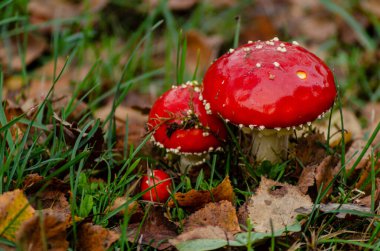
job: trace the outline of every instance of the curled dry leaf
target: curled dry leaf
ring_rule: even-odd
[[[13,191],[3,193],[0,197],[0,232],[1,236],[9,240],[14,241],[15,239],[16,233],[20,228],[23,223],[33,217],[35,210],[30,206],[28,201],[24,194],[21,190],[18,189]]]
[[[255,231],[258,232],[268,233],[282,229],[283,229],[287,226],[293,225],[296,221],[296,216],[299,214],[294,210],[301,207],[312,207],[313,204],[309,196],[303,194],[298,187],[284,183],[278,182],[262,177],[259,187],[254,195],[250,199],[247,205],[248,212],[250,221],[251,221]]]
[[[303,169],[298,181],[298,186],[300,190],[303,194],[306,194],[308,190],[308,188],[313,186],[315,183],[315,174],[317,165],[311,165],[307,166]]]
[[[20,71],[25,63],[25,67],[31,63],[39,57],[44,52],[47,47],[47,43],[43,37],[35,35],[27,35],[26,37],[27,41],[25,51],[20,56],[19,49],[19,44],[23,48],[25,36],[18,36],[7,39],[0,40],[0,63],[6,71]]]
[[[181,207],[185,207],[189,209],[197,209],[203,207],[210,202],[216,202],[224,200],[231,201],[233,204],[235,196],[229,177],[227,176],[218,186],[214,188],[209,191],[204,191],[190,190],[189,192],[185,193],[178,192],[174,194],[175,203],[172,199],[168,202],[168,206],[173,207],[177,204],[177,205]]]
[[[346,108],[342,108],[343,120],[344,129],[347,133],[345,135],[345,143],[348,143],[352,139],[354,140],[362,137],[362,131],[359,120],[355,114],[350,110]],[[330,136],[330,140],[329,142],[331,147],[339,145],[341,141],[342,135],[341,131],[342,131],[340,110],[333,112],[331,117]],[[328,116],[325,117],[327,118],[320,123],[315,123],[317,130],[324,134],[325,138],[327,138],[328,132],[328,126],[329,122],[328,120]]]
[[[171,245],[167,241],[172,238],[177,237],[176,226],[165,217],[163,209],[158,207],[154,207],[149,209],[148,215],[144,222],[134,223],[129,225],[127,230],[128,240],[134,242],[138,241],[143,244],[147,244],[159,250],[166,249]]]
[[[341,218],[345,218],[349,213],[346,211],[352,211],[359,213],[369,213],[371,212],[370,208],[357,205],[353,204],[347,204],[331,203],[327,203],[329,204],[324,204],[312,205],[308,207],[303,207],[296,209],[296,212],[307,215],[311,213],[312,212],[314,207],[325,213],[336,213],[336,217]]]
[[[375,173],[376,174],[380,168],[380,160],[373,160],[375,162],[373,163],[372,162],[372,160],[369,160],[366,165],[365,167],[360,174],[360,178],[359,179],[355,185],[355,189],[356,188],[366,193],[370,193],[371,191],[372,185],[370,181],[371,181],[371,174],[372,164],[373,164]]]
[[[119,239],[120,235],[114,231],[106,229],[101,226],[97,225],[93,225],[92,223],[85,223],[78,226],[78,236],[77,249],[84,251],[105,251],[109,249],[111,245]]]
[[[64,214],[50,210],[47,210],[37,214],[22,225],[22,228],[18,231],[16,243],[17,242],[21,250],[31,251],[34,250],[45,250],[64,251],[68,249],[69,245],[68,241],[66,239],[66,230],[69,226],[66,216]]]
[[[200,227],[209,226],[215,226],[219,227],[225,231],[229,233],[234,234],[241,231],[238,220],[235,208],[230,201],[223,200],[223,201],[213,203],[209,203],[203,208],[190,215],[186,221],[184,227],[184,232],[187,232],[196,229]]]

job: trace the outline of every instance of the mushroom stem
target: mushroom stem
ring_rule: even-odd
[[[192,167],[200,165],[204,163],[209,156],[208,152],[203,154],[198,155],[194,154],[186,155],[181,155],[179,164],[180,172],[184,174],[190,171]]]
[[[273,163],[277,163],[287,158],[288,142],[289,135],[291,134],[290,131],[282,130],[278,131],[273,129],[269,129],[259,130],[254,129],[252,135],[252,144],[251,153],[255,156],[257,161],[262,161],[267,160]]]

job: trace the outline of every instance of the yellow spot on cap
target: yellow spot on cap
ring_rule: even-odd
[[[303,80],[304,80],[308,77],[307,76],[306,72],[302,71],[297,71],[297,73],[296,73],[299,78]]]

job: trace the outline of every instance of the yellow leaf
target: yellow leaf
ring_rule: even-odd
[[[0,236],[12,241],[16,240],[15,239],[15,234],[22,224],[33,216],[35,211],[30,205],[27,199],[24,194],[21,190],[18,189],[13,191],[4,193],[5,194],[0,195]]]

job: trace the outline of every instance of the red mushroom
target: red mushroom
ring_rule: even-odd
[[[205,75],[202,96],[207,107],[226,120],[242,128],[246,127],[253,130],[253,144],[252,151],[258,161],[267,160],[276,162],[287,157],[288,138],[294,128],[301,127],[305,124],[310,125],[312,121],[321,116],[332,106],[336,95],[336,89],[332,72],[320,58],[300,46],[296,42],[290,43],[278,41],[278,37],[268,41],[251,42],[227,53],[218,59],[210,66]]]
[[[164,202],[169,198],[170,194],[170,189],[171,183],[170,176],[166,173],[164,171],[160,170],[156,169],[158,170],[148,170],[148,174],[142,177],[140,189],[143,191],[148,190],[142,196],[143,199],[155,202]]]
[[[207,157],[209,152],[216,150],[222,150],[222,144],[227,135],[226,129],[222,120],[217,116],[208,113],[199,98],[200,94],[200,88],[197,82],[193,81],[179,86],[174,86],[160,97],[154,104],[150,112],[148,122],[148,129],[154,132],[152,138],[156,145],[165,148],[169,152],[180,155],[180,165],[182,173],[187,167],[198,165],[203,163]]]

